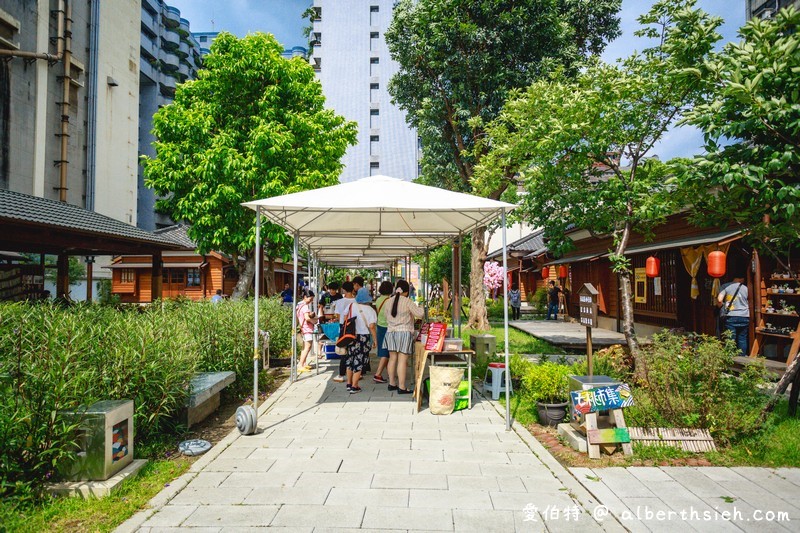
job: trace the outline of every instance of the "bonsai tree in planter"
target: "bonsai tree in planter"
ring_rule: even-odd
[[[568,375],[571,371],[569,367],[551,362],[547,362],[531,366],[523,379],[524,390],[532,400],[537,402],[537,410],[540,423],[552,426],[556,426],[563,421],[567,413],[568,399]]]

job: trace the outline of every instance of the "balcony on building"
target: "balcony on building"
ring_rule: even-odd
[[[190,67],[188,64],[183,61],[181,61],[178,72],[183,76],[182,80],[180,81],[184,81],[189,77]]]
[[[154,60],[146,60],[143,55],[140,61],[140,82],[148,81],[155,82],[158,78],[159,74],[158,71],[152,62],[150,62]],[[147,77],[147,80],[142,79]]]
[[[180,63],[179,57],[174,53],[167,50],[162,49],[159,54],[159,58],[161,61],[163,66],[163,70],[168,72],[172,72],[177,71]]]
[[[187,39],[190,34],[190,22],[184,18],[180,18],[179,32],[182,38]]]
[[[160,76],[159,80],[159,84],[163,87],[165,87],[174,91],[177,85],[177,79],[170,75],[164,75]]]
[[[158,20],[158,15],[151,13],[142,6],[141,13],[141,25],[143,31],[147,31],[152,34],[156,36],[158,29],[159,25]]]
[[[166,6],[162,13],[164,25],[169,28],[175,29],[179,27],[180,23],[180,10],[174,7],[170,6]]]
[[[189,57],[190,53],[190,47],[187,41],[182,39],[179,46],[179,49],[174,52],[182,59],[185,59]]]
[[[180,34],[174,29],[166,28],[164,32],[162,37],[165,43],[171,49],[177,49],[179,46],[181,41]]]
[[[141,54],[143,58],[154,60],[158,59],[159,48],[153,40],[149,36],[144,33],[141,33],[140,42]]]
[[[149,12],[154,16],[159,14],[161,10],[158,0],[141,0],[141,5],[143,9],[145,9]]]

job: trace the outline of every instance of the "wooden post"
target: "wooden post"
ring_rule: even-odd
[[[586,329],[587,356],[588,374],[590,378],[593,376],[593,356],[592,333],[592,328],[587,326]]]
[[[598,430],[597,414],[593,412],[585,414],[585,427],[587,434],[587,445],[589,458],[596,459],[600,459],[600,446],[596,444],[590,444],[588,437],[589,430]]]
[[[68,270],[69,260],[69,256],[63,253],[58,255],[57,264],[56,298],[65,299],[68,297],[69,289],[69,274]]]
[[[94,256],[86,256],[86,274],[87,278],[86,299],[87,302],[91,303],[93,298],[93,270]]]
[[[151,297],[151,303],[162,298],[162,277],[163,273],[162,266],[163,266],[162,259],[162,254],[160,251],[153,254],[152,259]]]

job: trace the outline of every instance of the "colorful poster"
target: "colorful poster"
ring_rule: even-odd
[[[588,413],[628,407],[634,404],[633,398],[629,385],[625,383],[613,386],[599,387],[587,390],[575,391],[570,391],[573,408],[573,417],[579,417]]]
[[[447,325],[444,323],[431,323],[429,327],[427,340],[425,346],[425,350],[434,351],[441,351],[446,335]]]

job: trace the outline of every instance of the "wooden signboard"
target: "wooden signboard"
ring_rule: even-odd
[[[629,443],[631,438],[627,427],[614,427],[612,428],[587,430],[587,435],[588,443],[593,445]]]
[[[647,304],[647,285],[646,268],[634,268],[635,294],[635,303]]]
[[[598,311],[597,298],[599,293],[592,284],[586,282],[579,291],[579,319],[581,325],[591,328],[597,327],[597,321]]]
[[[446,335],[447,325],[444,323],[431,323],[428,330],[428,336],[425,345],[425,350],[430,351],[441,351]]]
[[[571,391],[573,410],[573,416],[578,418],[582,415],[608,410],[619,409],[630,406],[634,404],[633,397],[629,385],[623,383],[615,386],[599,387],[587,390]]]

